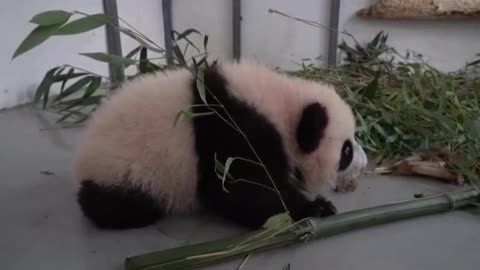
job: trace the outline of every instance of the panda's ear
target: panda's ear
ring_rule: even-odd
[[[314,151],[318,146],[324,134],[324,131],[328,124],[328,116],[325,107],[317,102],[308,105],[304,108],[297,127],[296,134],[297,142],[299,147],[302,152],[306,153],[310,153]]]

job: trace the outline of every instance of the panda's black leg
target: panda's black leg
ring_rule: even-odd
[[[90,219],[97,227],[104,229],[128,229],[142,227],[155,223],[162,215],[162,210],[157,206],[152,198],[139,189],[134,187],[116,186],[105,186],[96,184],[94,181],[87,180],[82,182],[78,195],[78,202],[84,215]]]
[[[200,190],[201,197],[208,207],[217,214],[235,222],[253,229],[256,229],[263,225],[268,218],[279,213],[286,212],[283,204],[278,195],[275,191],[257,186],[247,183],[236,183],[227,185],[228,193],[218,187],[218,183],[212,181],[211,183],[202,183]],[[317,217],[333,215],[336,211],[332,203],[321,197],[312,202],[308,200],[299,191],[287,186],[279,186],[279,188],[282,198],[294,220],[298,221],[304,218],[313,216]]]

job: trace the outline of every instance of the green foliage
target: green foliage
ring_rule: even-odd
[[[296,75],[310,79],[326,81],[336,86],[340,93],[352,107],[357,121],[357,138],[371,156],[384,161],[391,161],[416,151],[448,147],[450,154],[447,158],[448,167],[454,172],[470,181],[477,181],[480,173],[480,139],[479,135],[480,107],[480,80],[475,72],[462,71],[450,73],[441,72],[425,62],[422,55],[409,51],[403,57],[387,45],[386,35],[379,33],[373,40],[362,46],[355,40],[352,48],[344,42],[339,48],[347,54],[344,65],[330,69],[317,68],[312,65],[305,65]]]
[[[61,27],[55,35],[73,35],[82,33],[90,31],[103,26],[107,24],[112,22],[112,18],[104,14],[100,13],[101,14],[88,15],[82,18],[73,21]]]
[[[137,41],[139,45],[129,52],[125,57],[101,52],[80,53],[79,54],[100,62],[121,66],[125,69],[131,66],[136,66],[137,72],[126,79],[132,79],[140,75],[164,70],[170,68],[168,65],[154,62],[165,58],[165,50],[134,28],[130,29],[113,23],[113,18],[103,14],[96,14],[90,15],[80,12],[69,12],[61,10],[50,10],[34,15],[30,22],[38,25],[21,43],[13,55],[12,59],[36,47],[53,36],[72,35],[83,33],[102,27],[109,24],[117,28],[120,32]],[[35,103],[42,101],[44,109],[51,109],[61,114],[59,121],[72,120],[77,124],[87,119],[90,112],[94,111],[96,106],[100,104],[104,95],[99,93],[106,89],[110,89],[109,85],[114,85],[110,78],[68,65],[62,65],[51,69],[45,75],[35,93]],[[197,72],[202,72],[200,67],[208,66],[206,47],[208,42],[208,36],[203,37],[204,52],[200,50],[190,39],[191,34],[202,36],[196,29],[188,29],[180,33],[173,30],[175,61],[173,66],[191,66]],[[214,113],[194,113],[187,107],[180,112],[176,119],[175,124],[186,118],[209,115]],[[194,49],[196,54],[189,59],[185,56],[190,48]],[[204,98],[205,90],[201,79],[197,84]],[[160,53],[160,57],[148,58],[149,52]],[[60,86],[60,94],[52,93],[52,89],[58,85]],[[83,17],[68,22],[72,15],[79,15]],[[179,43],[183,41],[187,42],[182,50]]]
[[[41,26],[37,26],[22,42],[13,54],[12,59],[13,59],[24,53],[41,44],[57,32],[61,25],[59,24],[52,24],[54,25]]]
[[[95,53],[80,53],[80,55],[86,56],[95,60],[102,62],[110,63],[116,65],[128,66],[136,63],[136,61],[132,59],[115,55],[113,55],[101,52],[97,52]]]
[[[34,15],[30,21],[30,22],[38,25],[22,42],[13,54],[12,59],[13,59],[41,44],[52,36],[61,35],[70,35],[82,33],[92,30],[105,25],[105,24],[110,23],[112,18],[104,14],[86,15],[85,17],[66,23],[75,12],[70,12],[59,10],[51,10]]]

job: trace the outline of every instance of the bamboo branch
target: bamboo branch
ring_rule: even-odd
[[[480,201],[480,190],[472,188],[445,193],[427,197],[342,213],[324,218],[310,218],[302,221],[286,230],[281,229],[276,231],[265,229],[220,240],[208,242],[130,257],[126,259],[125,266],[127,270],[191,269],[212,264],[246,255],[252,252],[256,252],[303,242],[313,239],[318,239],[331,236],[353,230],[400,220],[445,212],[466,207]]]

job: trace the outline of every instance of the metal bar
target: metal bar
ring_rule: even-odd
[[[339,24],[340,4],[341,6],[340,0],[331,0],[330,17],[329,33],[328,54],[328,65],[331,66],[335,66],[337,63],[337,57],[338,35]]]
[[[120,33],[118,29],[112,25],[108,24],[106,26],[106,33],[107,53],[114,55],[122,56],[122,49],[121,44]],[[103,5],[104,13],[114,18],[113,24],[118,25],[118,12],[116,0],[103,0]],[[119,65],[109,64],[109,71],[111,80],[115,85],[123,81],[125,76],[123,67]]]
[[[240,59],[241,55],[241,19],[242,21],[241,12],[241,0],[232,0],[232,24],[233,30],[232,28],[233,38],[233,47],[232,45],[233,53],[233,58],[236,60]]]
[[[173,64],[173,46],[172,33],[173,29],[172,16],[172,1],[170,0],[162,0],[163,17],[164,29],[165,51],[167,64],[169,65]]]

